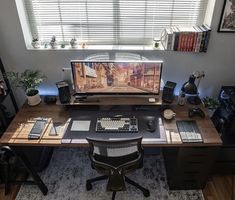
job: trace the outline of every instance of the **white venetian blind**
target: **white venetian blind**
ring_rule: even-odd
[[[68,42],[75,37],[78,41],[82,41],[91,44],[150,44],[154,37],[158,37],[163,29],[170,26],[184,26],[201,25],[204,19],[208,0],[22,0],[25,6],[25,10],[27,14],[32,36],[37,37],[44,42],[49,42],[52,36],[55,35],[58,41]]]

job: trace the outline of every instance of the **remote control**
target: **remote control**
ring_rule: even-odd
[[[30,132],[28,136],[28,139],[39,139],[46,124],[47,120],[48,119],[43,118],[41,119],[36,120],[36,121]]]

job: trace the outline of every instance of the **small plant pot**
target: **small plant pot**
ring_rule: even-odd
[[[38,41],[33,41],[35,42],[32,41],[31,45],[35,48],[40,48],[40,42]]]
[[[71,40],[70,44],[72,48],[77,48],[78,46],[78,44],[75,40],[74,42],[72,41]]]
[[[50,42],[50,45],[52,49],[54,49],[58,47],[58,46],[57,42]]]
[[[39,96],[39,92],[37,89],[37,94],[33,95],[35,96],[30,96],[26,95],[28,100],[28,105],[33,106],[34,106],[38,105],[41,101],[40,94]]]

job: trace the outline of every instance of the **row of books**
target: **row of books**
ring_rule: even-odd
[[[177,27],[177,26],[164,29],[161,35],[161,43],[165,50],[183,51],[198,52],[206,52],[207,50],[208,45],[211,31],[210,27],[206,25],[201,25],[203,26],[183,27]]]

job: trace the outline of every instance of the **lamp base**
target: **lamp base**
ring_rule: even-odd
[[[201,104],[201,99],[197,96],[189,96],[187,99],[188,102],[193,105],[197,105]]]

